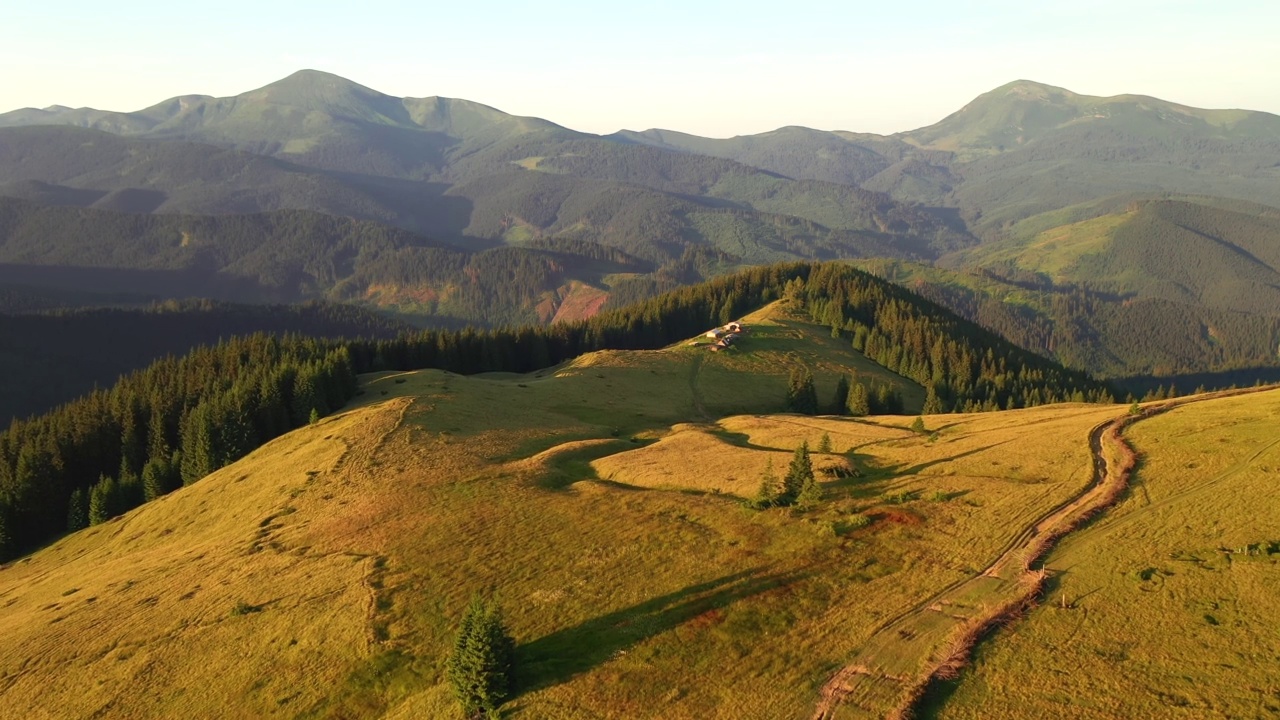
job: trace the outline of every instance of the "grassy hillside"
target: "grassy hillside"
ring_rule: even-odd
[[[522,691],[509,708],[536,717],[810,717],[820,686],[882,620],[983,567],[1022,525],[1082,487],[1089,477],[1088,429],[1120,409],[1103,405],[927,418],[931,436],[909,431],[910,417],[844,418],[724,414],[770,412],[782,403],[787,366],[800,361],[817,368],[820,396],[828,393],[836,369],[893,381],[816,326],[767,312],[748,318],[750,331],[734,350],[718,353],[680,343],[662,351],[595,353],[535,374],[463,377],[440,371],[366,375],[361,399],[341,413],[268,444],[236,464],[108,523],[82,531],[0,570],[0,631],[13,640],[0,649],[6,704],[29,717],[102,715],[228,714],[460,718],[443,679],[443,663],[459,615],[472,592],[496,588],[519,645]],[[826,434],[833,452],[815,454],[816,467],[856,470],[856,477],[822,476],[826,500],[812,513],[746,510],[738,500],[771,458],[777,467],[802,440],[817,448]],[[1035,449],[1012,460],[1007,447],[1038,427]]]
[[[1087,284],[1092,288],[1121,295],[1162,299],[1221,310],[1259,314],[1275,314],[1280,306],[1280,208],[1239,204],[1224,208],[1213,198],[1133,200],[1122,209],[1001,242],[991,243],[948,259],[947,263],[988,268],[1018,278],[1020,273],[1039,275],[1052,284]],[[1034,229],[1039,220],[1033,217],[1020,225]]]
[[[1138,424],[1126,435],[1144,458],[1128,496],[1102,519],[1070,537],[1048,559],[1052,579],[1044,604],[1010,631],[981,646],[972,669],[935,701],[934,718],[1017,718],[1056,713],[1067,696],[1076,717],[1264,717],[1277,711],[1276,629],[1280,615],[1273,589],[1280,580],[1277,568],[1277,514],[1274,504],[1258,500],[1272,493],[1277,452],[1274,425],[1280,410],[1280,391],[1204,402]]]

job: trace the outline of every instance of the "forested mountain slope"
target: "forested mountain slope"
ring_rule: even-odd
[[[181,356],[197,347],[256,333],[291,334],[314,337],[387,338],[406,330],[406,326],[377,313],[349,305],[310,303],[295,305],[233,305],[206,301],[170,302],[147,307],[63,311],[35,314],[0,314],[0,423],[45,413],[57,405],[71,401],[96,389],[109,387],[119,379],[168,355]]]

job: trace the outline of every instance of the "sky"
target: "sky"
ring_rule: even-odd
[[[881,133],[903,131],[934,123],[986,91],[1017,79],[1035,80],[1090,95],[1145,94],[1198,107],[1236,107],[1280,113],[1280,41],[1280,3],[1273,0],[1077,0],[1053,3],[995,0],[787,2],[556,2],[387,2],[342,3],[223,0],[216,3],[68,0],[56,3],[10,0],[0,10],[0,111],[54,105],[133,111],[182,94],[234,95],[268,84],[304,67],[332,72],[391,95],[465,97],[515,114],[542,117],[575,129],[598,133],[657,127],[716,137],[762,132],[787,125]]]

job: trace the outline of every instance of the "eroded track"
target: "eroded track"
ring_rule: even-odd
[[[1040,515],[1009,541],[996,558],[979,573],[948,585],[924,600],[881,623],[857,653],[823,685],[812,718],[818,720],[872,717],[909,718],[922,694],[932,680],[956,676],[976,641],[992,627],[1020,616],[1038,597],[1046,573],[1033,567],[1062,537],[1114,503],[1124,494],[1137,457],[1120,435],[1128,425],[1188,403],[1255,391],[1251,389],[1183,398],[1148,407],[1139,414],[1121,416],[1095,426],[1088,435],[1093,467],[1092,481],[1079,493]]]

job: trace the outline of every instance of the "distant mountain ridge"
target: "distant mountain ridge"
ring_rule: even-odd
[[[432,246],[433,268],[416,261],[389,286],[380,282],[390,266],[354,275],[383,305],[412,306],[428,320],[445,307],[437,302],[450,272],[477,272],[473,259],[485,257],[484,278],[500,267],[542,268],[522,280],[525,290],[477,310],[478,296],[449,310],[448,323],[465,318],[486,323],[562,317],[561,307],[598,308],[604,303],[638,298],[747,265],[799,259],[892,258],[989,273],[1054,275],[1055,267],[1042,267],[1043,251],[1020,249],[1036,234],[1060,232],[1080,241],[1072,249],[1104,284],[1088,292],[1135,292],[1164,307],[1268,317],[1276,264],[1248,261],[1237,250],[1267,259],[1279,242],[1264,217],[1280,204],[1280,116],[1244,110],[1201,110],[1141,95],[1094,97],[1024,79],[993,89],[933,125],[891,135],[786,127],[755,135],[716,140],[659,128],[597,136],[457,98],[396,98],[328,73],[307,70],[235,97],[179,96],[138,111],[119,113],[56,106],[0,114],[0,194],[44,205],[166,215],[200,216],[304,210],[400,227]],[[1176,362],[1146,362],[1142,349],[1095,365],[1110,372],[1228,362],[1197,349],[1178,353]],[[1108,235],[1128,202],[1167,200],[1175,205],[1152,205]],[[1103,237],[1109,251],[1091,254],[1083,249]],[[1068,287],[1092,271],[1059,277]],[[598,264],[603,256],[627,259],[620,264]]]

